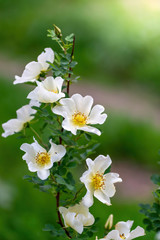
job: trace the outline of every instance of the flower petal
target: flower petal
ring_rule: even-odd
[[[107,240],[122,240],[122,238],[120,238],[119,233],[117,230],[111,230],[113,231],[109,232],[105,238]]]
[[[95,105],[92,109],[88,119],[87,122],[89,124],[103,124],[105,121],[107,117],[107,114],[104,113],[103,115],[102,112],[104,112],[105,109],[104,108],[102,105]]]
[[[136,238],[140,236],[144,236],[145,234],[145,232],[143,228],[139,226],[137,226],[135,230],[134,228],[133,232],[132,230],[128,239],[129,240]]]
[[[38,84],[38,86],[32,91],[28,94],[27,98],[34,100],[36,100],[43,103],[52,103],[57,101],[61,98],[65,96],[65,94],[63,93],[55,93],[46,89],[44,86],[44,84],[42,83],[37,82]]]
[[[95,157],[94,163],[94,167],[96,170],[97,171],[101,173],[104,173],[106,169],[110,166],[112,162],[108,154],[107,156],[100,155],[96,158]]]
[[[64,81],[65,80],[60,77],[56,77],[55,79],[56,85],[58,89],[59,92],[61,92],[63,83]]]
[[[70,98],[64,98],[66,99],[61,99],[59,103],[63,106],[57,106],[53,108],[52,109],[53,113],[60,115],[64,117],[68,117],[70,120],[72,117],[72,116],[76,110],[75,104],[73,100]]]
[[[20,120],[16,119],[11,119],[7,121],[8,122],[2,124],[2,128],[3,128],[5,132],[3,134],[2,132],[2,137],[6,137],[5,138],[9,136],[10,135],[12,135],[17,132],[20,132],[23,128],[24,123]]]
[[[86,195],[82,198],[82,202],[85,206],[90,207],[93,205],[93,193],[91,191],[87,191]]]
[[[42,70],[44,71],[48,69],[49,65],[49,63],[47,63],[47,61],[53,63],[54,59],[54,53],[52,49],[50,48],[45,48],[43,52],[39,55],[37,59],[38,59],[38,61],[42,66]]]
[[[94,191],[94,195],[98,200],[107,205],[111,205],[110,199],[102,190],[98,189]]]
[[[57,162],[61,160],[66,153],[66,150],[64,146],[62,145],[57,145],[52,142],[52,140],[50,140],[51,147],[48,153],[51,155],[51,158],[53,162]]]
[[[128,238],[130,234],[130,226],[127,222],[121,221],[119,222],[115,225],[115,229],[119,231],[119,234],[122,234],[120,235],[124,234],[126,238]]]
[[[21,77],[17,76],[15,76],[15,78],[16,80],[12,83],[15,84],[27,82],[34,82],[36,81],[38,77],[41,72],[42,68],[41,64],[34,61],[29,63],[26,66],[24,71],[23,72]]]
[[[65,118],[62,123],[62,126],[65,130],[73,132],[71,133],[75,135],[76,135],[77,131],[77,129],[72,123],[69,119]]]
[[[87,125],[87,126],[82,127],[78,127],[76,128],[84,131],[93,133],[99,136],[101,135],[101,133],[97,128],[93,127]]]
[[[45,169],[41,170],[38,170],[37,173],[38,177],[42,180],[43,180],[47,179],[50,174],[50,171],[48,170],[43,170]]]
[[[37,111],[33,109],[32,109],[30,105],[26,105],[22,107],[16,111],[17,117],[17,118],[25,123],[30,121],[35,117],[30,115],[33,114]]]
[[[34,141],[31,145],[31,147],[32,145],[36,153],[42,152],[46,152],[46,150],[38,144],[38,143],[33,137]]]
[[[84,97],[79,94],[75,94],[70,97],[74,100],[77,112],[80,112],[86,115],[87,116],[88,116],[91,110],[91,108],[93,104],[93,98],[90,96],[86,96]]]
[[[37,165],[32,162],[30,162],[29,161],[28,166],[29,171],[34,172],[38,171],[37,170]]]

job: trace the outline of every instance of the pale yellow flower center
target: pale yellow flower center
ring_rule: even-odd
[[[94,186],[95,190],[102,189],[105,183],[104,184],[104,179],[103,174],[101,174],[97,172],[92,178],[92,182]]]
[[[86,124],[87,118],[83,113],[79,112],[72,115],[72,120],[74,124],[80,126],[84,126]]]
[[[50,163],[50,154],[49,154],[46,152],[40,152],[42,153],[38,153],[36,156],[36,162],[39,166],[44,167],[42,166],[46,165]]]
[[[58,93],[58,89],[54,90],[51,90],[51,92],[56,93]]]
[[[126,239],[125,235],[124,237],[124,232],[122,235],[120,233],[120,238],[122,239]]]

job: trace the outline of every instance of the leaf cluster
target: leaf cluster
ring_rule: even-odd
[[[154,200],[154,201],[152,205],[148,204],[140,204],[141,209],[140,212],[145,215],[145,217],[143,221],[146,226],[146,230],[148,231],[152,231],[156,232],[160,231],[160,175],[156,174],[155,174],[151,176],[151,178],[152,182],[158,186],[158,188],[157,190],[153,192]]]

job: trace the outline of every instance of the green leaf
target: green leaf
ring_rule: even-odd
[[[65,179],[59,175],[57,174],[55,174],[55,176],[57,183],[61,185],[65,185],[68,189],[72,191],[73,189],[74,191],[74,186],[71,185],[67,183]]]
[[[160,175],[156,174],[155,174],[151,176],[151,179],[153,183],[160,186]]]
[[[73,35],[73,33],[69,35],[64,39],[69,42],[73,42],[74,33]]]
[[[59,226],[55,226],[51,224],[46,224],[44,228],[43,227],[43,231],[46,231],[51,232],[52,236],[57,237],[59,237],[65,235],[65,230],[64,232],[63,228],[59,228]]]
[[[70,67],[73,68],[79,63],[75,61],[73,61],[70,63]]]

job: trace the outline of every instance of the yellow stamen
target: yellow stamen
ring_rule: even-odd
[[[85,125],[87,120],[87,118],[83,113],[79,112],[77,114],[76,112],[73,116],[72,114],[72,120],[74,124],[80,126],[80,127]]]
[[[125,239],[127,238],[124,236],[124,232],[122,235],[120,233],[120,238]]]
[[[58,93],[58,92],[57,88],[56,90],[52,90],[50,91],[54,93]]]
[[[103,174],[101,174],[97,172],[93,177],[92,180],[92,182],[94,186],[95,190],[102,189],[104,185],[104,179]]]
[[[37,164],[42,167],[45,165],[49,164],[50,162],[50,154],[49,154],[46,152],[42,152],[37,154],[35,159]]]

